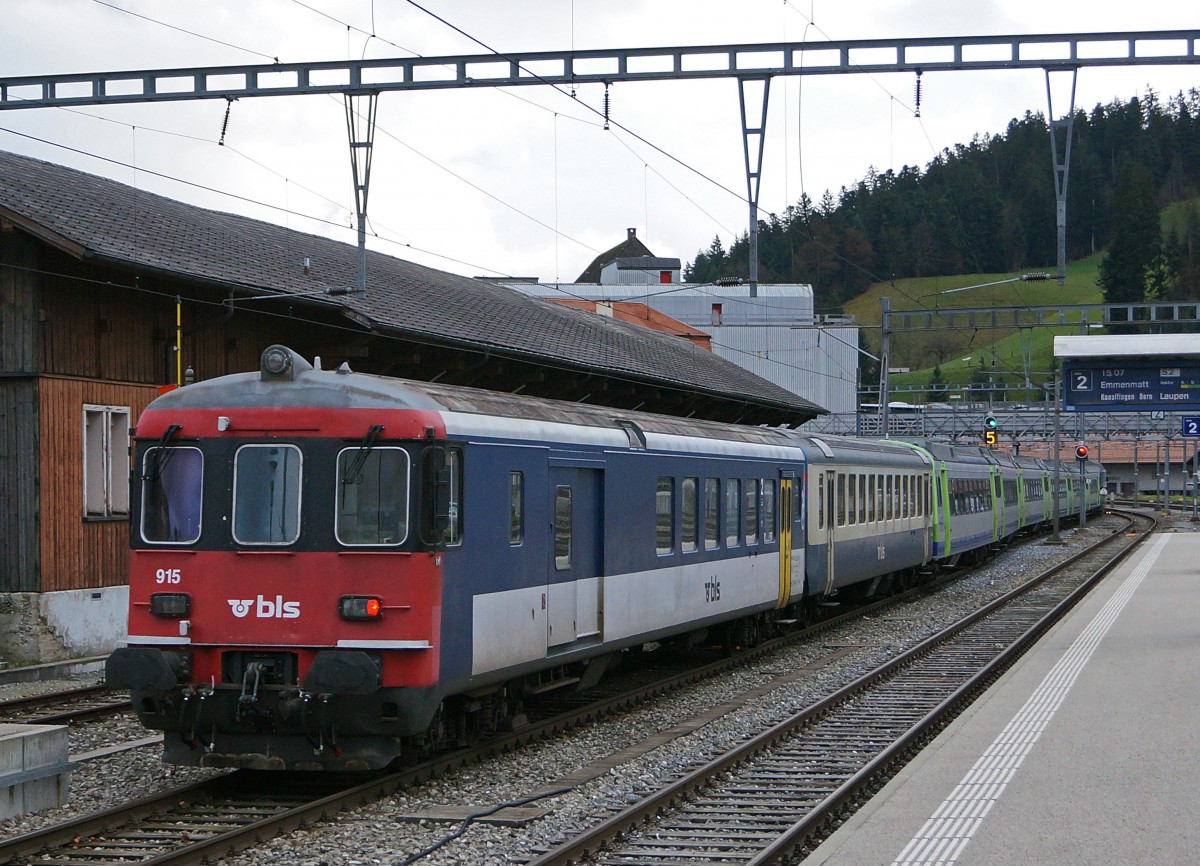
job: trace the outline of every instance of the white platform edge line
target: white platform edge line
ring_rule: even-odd
[[[1021,752],[1027,753],[1047,726],[1094,651],[1124,608],[1159,556],[1170,536],[1160,535],[1138,565],[1058,661],[1004,730],[1008,731],[1015,720],[1026,716],[1052,693],[1056,693],[1051,710],[1040,712],[1036,729],[1027,742],[1021,744]],[[943,846],[935,843],[953,838],[945,825],[938,827],[938,822],[934,820],[926,823],[893,862],[891,866],[952,866],[982,822],[976,822],[967,833],[959,837],[961,843],[948,857]],[[978,762],[955,788],[956,792],[978,775]],[[1003,731],[985,752],[1005,751]],[[945,814],[948,803],[955,798],[953,792],[934,810],[933,815]],[[1011,778],[1014,769],[995,793],[991,802],[998,800]],[[922,843],[924,855],[912,856],[916,842]]]

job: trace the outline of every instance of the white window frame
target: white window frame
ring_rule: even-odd
[[[84,518],[96,518],[129,517],[129,457],[131,408],[127,406],[84,404],[82,419],[82,456],[83,476],[82,505]]]

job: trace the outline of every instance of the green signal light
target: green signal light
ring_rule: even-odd
[[[990,415],[985,418],[985,428],[988,430],[996,430],[998,427],[998,420],[993,416]]]

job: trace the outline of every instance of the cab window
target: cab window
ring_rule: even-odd
[[[191,543],[199,539],[201,526],[203,456],[198,448],[173,446],[149,448],[144,455],[141,477],[141,532],[143,540],[149,543]]]
[[[341,544],[393,546],[405,542],[408,532],[408,515],[410,464],[408,452],[399,448],[377,447],[365,453],[359,446],[345,448],[339,452],[337,462],[337,507],[335,515],[335,536]]]
[[[299,448],[293,445],[253,444],[240,447],[236,453],[234,462],[233,523],[233,539],[240,544],[285,545],[295,542],[299,536],[300,522],[302,456]]]

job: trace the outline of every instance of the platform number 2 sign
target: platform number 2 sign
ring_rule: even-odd
[[[1200,437],[1200,417],[1184,417],[1182,420],[1182,435],[1186,437]]]
[[[1071,372],[1071,387],[1072,391],[1090,391],[1092,388],[1092,371],[1088,370],[1077,370]]]

